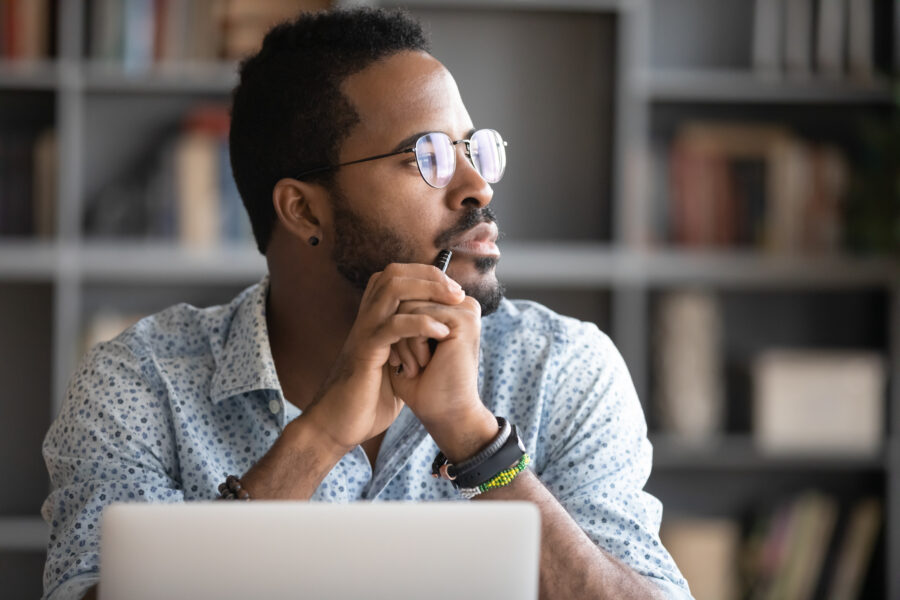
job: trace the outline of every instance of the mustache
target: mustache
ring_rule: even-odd
[[[490,207],[486,206],[481,208],[471,210],[463,214],[458,223],[451,228],[439,234],[435,239],[434,243],[436,247],[441,248],[449,246],[453,239],[458,236],[463,234],[474,227],[482,223],[489,223],[497,221],[496,215]]]

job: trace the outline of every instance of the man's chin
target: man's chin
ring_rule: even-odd
[[[467,295],[471,296],[477,300],[481,306],[481,313],[483,317],[493,313],[497,310],[505,292],[505,288],[501,285],[492,272],[491,274],[479,277],[477,281],[471,282],[460,282]]]

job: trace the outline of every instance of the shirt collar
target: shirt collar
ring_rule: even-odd
[[[213,375],[210,390],[210,399],[215,405],[234,395],[257,390],[275,390],[280,400],[283,396],[271,351],[266,318],[266,303],[269,287],[269,276],[267,275],[257,284],[249,288],[234,300],[236,306],[225,336],[224,344],[216,354],[216,369]]]

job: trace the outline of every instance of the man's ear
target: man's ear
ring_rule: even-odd
[[[327,221],[330,217],[330,208],[327,201],[328,195],[323,186],[288,178],[283,178],[276,183],[273,190],[273,204],[278,219],[280,223],[288,233],[305,242],[313,237],[321,238]]]

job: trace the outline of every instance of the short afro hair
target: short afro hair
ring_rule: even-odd
[[[344,79],[382,58],[404,51],[430,51],[428,42],[419,23],[402,10],[363,7],[302,14],[294,20],[277,25],[268,32],[258,53],[243,60],[239,69],[240,80],[233,93],[229,147],[233,176],[249,216],[258,250],[265,255],[276,218],[272,200],[272,190],[279,179],[337,162],[341,145],[359,118],[350,101],[339,90]],[[333,182],[333,172],[324,172],[308,178],[329,185]]]

